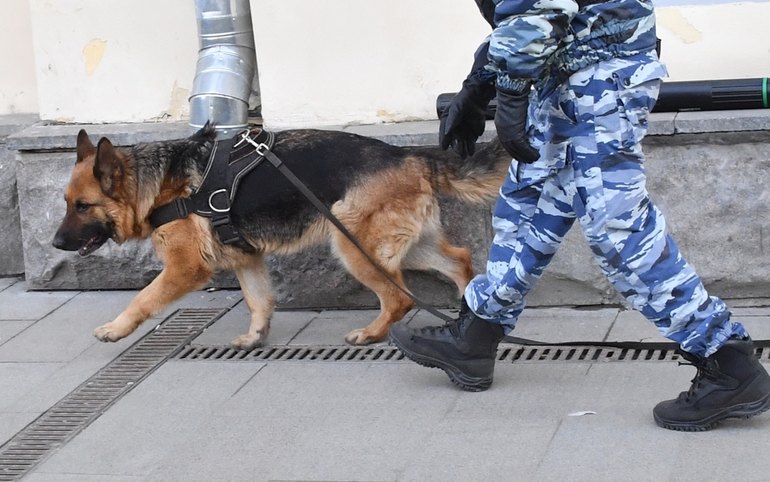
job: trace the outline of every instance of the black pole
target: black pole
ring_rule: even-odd
[[[701,110],[705,111],[718,110],[736,110],[745,109],[768,108],[768,78],[737,79],[675,82],[662,82],[659,98],[652,112],[673,112],[687,110]]]
[[[732,110],[770,108],[769,80],[767,76],[762,78],[672,82],[663,82],[658,99],[652,112],[706,111],[721,110]],[[455,93],[441,93],[437,99],[437,112],[439,119],[448,108]],[[487,109],[486,113],[487,119],[493,119],[497,102],[493,99]]]

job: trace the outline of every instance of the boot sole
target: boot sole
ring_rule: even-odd
[[[738,405],[699,421],[689,422],[680,422],[663,420],[653,413],[656,424],[661,427],[672,430],[692,432],[701,431],[707,431],[716,427],[721,421],[732,418],[743,419],[751,418],[764,412],[770,410],[770,394],[764,398],[755,402]]]
[[[487,390],[492,385],[493,377],[475,377],[469,376],[461,371],[458,367],[453,366],[441,360],[428,356],[416,353],[404,348],[394,336],[389,339],[407,358],[422,366],[430,368],[437,368],[443,370],[454,384],[465,391],[478,392]]]

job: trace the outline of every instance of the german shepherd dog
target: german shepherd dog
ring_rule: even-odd
[[[368,326],[351,331],[344,337],[349,344],[362,345],[386,339],[390,325],[400,320],[413,306],[413,301],[384,277],[367,258],[270,164],[243,179],[231,211],[232,222],[251,247],[220,243],[209,219],[193,214],[153,229],[148,219],[154,209],[179,197],[188,197],[200,182],[217,134],[208,125],[187,139],[138,144],[118,149],[104,136],[95,147],[83,129],[78,134],[75,166],[65,193],[66,213],[53,241],[54,247],[87,255],[111,239],[116,243],[150,237],[164,267],[160,274],[138,294],[116,319],[95,329],[94,335],[101,341],[117,341],[132,333],[143,321],[187,293],[205,287],[215,272],[234,269],[251,315],[249,330],[232,341],[234,348],[250,349],[264,343],[275,303],[263,256],[288,254],[327,241],[350,274],[378,295],[381,312]],[[486,144],[474,155],[461,161],[453,152],[434,147],[397,147],[374,139],[343,132],[306,129],[276,132],[272,151],[322,200],[400,287],[405,288],[401,269],[436,270],[454,282],[460,294],[474,274],[468,249],[450,245],[441,226],[437,195],[456,196],[470,203],[487,204],[495,198],[512,160],[497,141]],[[238,200],[248,192],[247,202]]]

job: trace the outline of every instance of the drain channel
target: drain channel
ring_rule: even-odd
[[[154,330],[148,333],[111,362],[44,413],[0,447],[0,482],[17,480],[24,476],[54,450],[62,446],[100,416],[116,401],[128,392],[193,339],[203,330],[226,313],[227,309],[182,309],[171,315]]]
[[[231,361],[322,362],[398,362],[404,360],[404,356],[394,345],[377,345],[365,347],[354,347],[346,345],[300,346],[285,345],[260,347],[249,351],[236,349],[225,346],[210,346],[188,345],[179,351],[174,358],[179,360],[198,361]],[[498,347],[497,358],[498,362],[523,363],[564,362],[626,362],[675,361],[680,359],[672,343],[672,348],[660,348],[660,344],[655,343],[646,348],[642,342],[639,348],[620,348],[601,346],[580,345],[564,347],[552,345],[524,346],[513,344],[502,344]],[[757,348],[757,355],[761,361],[770,361],[770,350],[763,348]]]
[[[204,360],[215,361],[337,362],[399,362],[406,358],[395,346],[385,345],[366,347],[353,347],[345,345],[313,346],[266,346],[247,351],[224,346],[202,346],[188,345],[178,352],[174,359],[200,361]],[[512,344],[502,344],[498,347],[497,361],[513,363],[570,362],[650,361],[674,361],[679,359],[679,355],[673,349],[648,348],[628,349],[588,346],[524,346]]]

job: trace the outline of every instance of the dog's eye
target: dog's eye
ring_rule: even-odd
[[[84,213],[88,211],[90,209],[91,205],[81,201],[76,201],[75,206],[76,212],[80,213]]]

